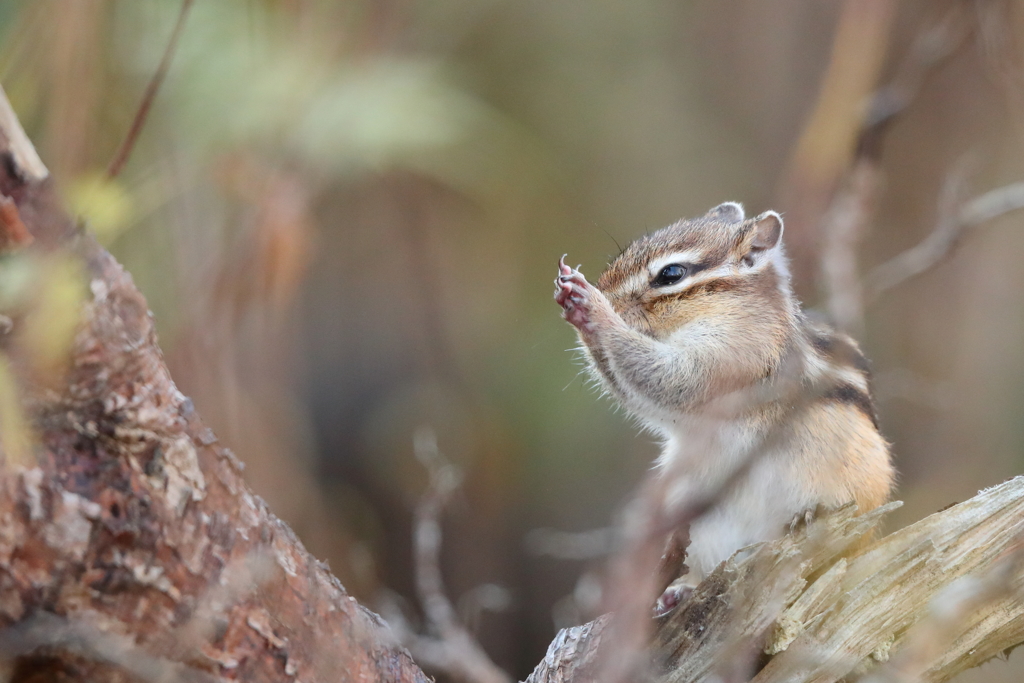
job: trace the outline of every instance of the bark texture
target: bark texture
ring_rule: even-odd
[[[4,201],[3,245],[25,244],[17,223],[27,229],[40,253],[66,252],[83,263],[88,287],[67,371],[57,383],[39,383],[11,337],[17,336],[18,318],[3,345],[20,384],[20,396],[37,438],[31,462],[17,463],[8,456],[0,472],[0,657],[13,681],[155,680],[338,681],[349,680],[428,681],[380,618],[355,602],[324,565],[309,555],[292,532],[243,484],[241,462],[208,430],[169,376],[145,300],[122,267],[60,209],[51,182],[0,93],[0,192]]]

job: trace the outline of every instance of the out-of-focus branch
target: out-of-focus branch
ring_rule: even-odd
[[[168,70],[187,17],[194,0],[182,0],[182,5],[174,28],[159,64],[147,86],[125,138],[122,142],[107,168],[107,177],[112,179],[118,176],[128,159],[147,118],[153,102]]]
[[[1017,477],[877,541],[851,557],[851,549],[871,536],[883,517],[896,503],[859,517],[852,506],[815,519],[807,528],[733,557],[708,576],[678,609],[656,622],[649,654],[653,669],[651,679],[679,683],[702,681],[735,652],[735,644],[746,639],[773,656],[753,678],[754,683],[793,681],[831,682],[866,672],[886,661],[911,662],[923,682],[942,683],[1024,641],[1024,568],[1019,561],[1020,529],[1024,527],[1024,477]],[[592,681],[595,651],[608,647],[607,617],[559,633],[544,659],[526,683]],[[941,647],[921,647],[922,632],[941,635]]]
[[[972,32],[972,25],[963,6],[955,5],[937,21],[923,29],[914,40],[892,79],[874,92],[857,134],[855,150],[850,165],[821,219],[822,248],[820,256],[820,272],[826,307],[833,323],[842,330],[855,334],[863,331],[864,291],[859,274],[857,258],[860,243],[868,231],[874,216],[881,183],[880,157],[885,136],[891,125],[913,102],[928,75],[961,47]]]
[[[872,301],[883,293],[937,265],[949,255],[966,231],[1010,212],[1024,209],[1024,182],[1012,184],[992,190],[966,202],[959,203],[961,180],[952,174],[946,184],[939,202],[938,217],[933,231],[917,245],[901,253],[872,270],[867,279],[866,291],[868,300]]]
[[[22,680],[48,680],[46,673],[66,662],[61,680],[148,680],[173,680],[179,671],[189,680],[229,678],[248,681],[349,680],[427,681],[379,617],[361,606],[244,484],[239,460],[219,443],[169,377],[145,300],[121,266],[62,212],[41,164],[12,117],[0,122],[0,192],[15,202],[20,218],[35,239],[29,251],[35,260],[73,264],[73,272],[47,271],[85,286],[69,310],[75,333],[61,357],[60,371],[43,384],[33,369],[35,349],[23,337],[32,322],[16,310],[11,317],[12,331],[2,339],[2,358],[16,373],[5,373],[5,391],[16,391],[33,431],[28,456],[17,462],[10,452],[0,454],[0,653],[4,672],[15,669]],[[32,636],[44,613],[54,614],[67,638]],[[258,573],[246,570],[255,558],[263,568]],[[0,111],[10,111],[6,99],[0,95]]]
[[[857,257],[859,246],[875,208],[879,184],[879,172],[873,160],[860,159],[849,174],[843,187],[839,190],[823,220],[823,243],[821,255],[821,269],[827,309],[832,322],[841,329],[855,335],[862,331],[863,319],[863,288],[858,270]]]
[[[873,93],[857,137],[856,155],[877,157],[880,151],[881,138],[889,127],[914,101],[928,76],[963,47],[974,31],[976,24],[965,7],[957,2],[937,20],[925,27],[917,34],[891,80]]]
[[[844,0],[828,64],[812,114],[803,129],[780,187],[780,203],[786,214],[787,247],[791,255],[795,281],[798,287],[810,287],[818,274],[820,242],[820,223],[856,152],[860,135],[868,115],[863,106],[877,86],[880,71],[884,65],[897,3],[892,0]]]
[[[446,674],[463,683],[511,683],[511,677],[493,663],[469,631],[462,625],[452,604],[445,593],[440,567],[441,531],[440,516],[450,497],[461,484],[462,473],[439,452],[434,431],[424,427],[416,431],[414,448],[417,459],[428,469],[430,485],[416,509],[414,531],[415,571],[418,596],[430,628],[437,637],[414,634],[396,609],[391,609],[389,618],[399,620],[398,630],[416,660],[427,669]]]

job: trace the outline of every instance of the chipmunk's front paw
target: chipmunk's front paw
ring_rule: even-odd
[[[569,322],[582,331],[587,332],[592,330],[596,307],[600,304],[601,293],[592,286],[578,269],[572,269],[565,264],[563,255],[559,262],[559,275],[555,280],[556,288],[554,296],[555,300],[563,309],[563,317]]]

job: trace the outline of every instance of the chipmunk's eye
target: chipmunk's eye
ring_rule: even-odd
[[[654,287],[661,287],[671,285],[680,281],[686,274],[687,268],[681,264],[669,264],[661,269],[657,276],[652,280],[651,285]]]

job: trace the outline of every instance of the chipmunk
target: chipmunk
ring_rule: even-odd
[[[575,327],[592,373],[617,401],[664,442],[657,466],[672,479],[673,498],[679,503],[722,494],[713,509],[691,523],[685,582],[694,586],[720,563],[745,546],[778,537],[817,506],[837,507],[854,501],[862,514],[887,502],[894,479],[888,445],[879,432],[870,392],[867,363],[853,339],[808,319],[793,293],[782,243],[783,220],[772,210],[747,220],[742,205],[730,201],[714,208],[701,218],[680,221],[629,244],[592,286],[580,271],[560,261],[555,296],[565,319]],[[742,477],[726,486],[729,476],[747,466]]]

